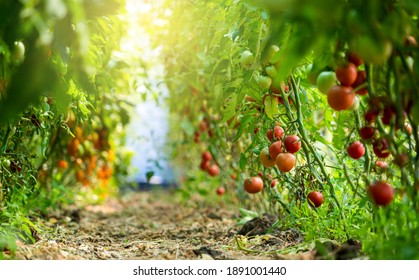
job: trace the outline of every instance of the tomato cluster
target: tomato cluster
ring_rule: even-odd
[[[201,170],[206,171],[209,175],[214,177],[215,176],[219,175],[220,171],[220,170],[219,166],[215,163],[212,163],[212,156],[210,152],[208,151],[206,151],[202,153],[202,160],[200,166]]]

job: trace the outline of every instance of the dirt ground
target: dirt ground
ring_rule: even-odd
[[[182,206],[167,199],[170,193],[137,192],[125,195],[117,199],[112,199],[103,205],[85,207],[81,210],[76,208],[50,214],[43,223],[51,230],[42,231],[37,237],[37,242],[29,245],[19,244],[14,259],[69,260],[79,259],[84,260],[123,260],[146,259],[158,260],[167,259],[224,259],[233,260],[256,259],[312,259],[319,258],[318,252],[310,244],[304,243],[304,235],[297,230],[277,231],[268,235],[264,233],[272,221],[272,217],[257,218],[243,226],[237,226],[239,215],[238,210],[207,206],[193,207]],[[335,252],[346,246],[331,245],[330,250]],[[295,248],[284,253],[287,248]]]

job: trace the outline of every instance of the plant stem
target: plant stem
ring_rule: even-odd
[[[3,141],[0,151],[0,155],[2,155],[6,150],[8,143],[9,138],[11,131],[10,123],[8,121],[7,125],[7,129],[5,135],[3,139]]]
[[[299,90],[297,86],[293,77],[291,75],[291,82],[293,89],[295,98],[297,113],[297,118],[299,125],[299,130],[303,140],[307,143],[307,147],[313,156],[315,161],[316,161],[320,168],[321,172],[326,180],[329,187],[329,192],[336,204],[339,209],[341,208],[340,203],[336,196],[334,189],[334,186],[325,168],[324,163],[320,158],[317,152],[312,145],[308,145],[309,141],[307,134],[302,121],[303,118],[301,110],[301,105],[299,97]]]

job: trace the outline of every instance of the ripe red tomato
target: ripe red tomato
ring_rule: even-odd
[[[381,119],[383,124],[388,125],[390,124],[392,120],[395,116],[396,114],[394,110],[391,106],[389,106],[384,108],[383,113],[382,119]]]
[[[276,186],[277,182],[276,180],[272,180],[271,183],[271,187],[274,188]]]
[[[277,96],[276,99],[277,99],[277,103],[282,103],[280,104],[285,105],[285,103],[282,97]],[[288,98],[288,102],[289,104],[293,104],[293,102],[291,98],[289,96]]]
[[[404,153],[400,153],[395,156],[395,163],[400,167],[401,167],[405,166],[408,162],[409,158],[408,160],[408,155]]]
[[[405,128],[408,135],[411,135],[412,133],[412,126],[408,123],[406,122],[404,125]]]
[[[249,193],[254,194],[260,192],[263,188],[263,180],[259,177],[253,177],[246,179],[244,182],[244,190]]]
[[[350,62],[346,64],[338,66],[335,71],[337,79],[339,80],[342,85],[346,86],[350,86],[356,81],[357,77],[357,67],[352,63]]]
[[[212,158],[212,156],[210,152],[208,151],[206,151],[202,153],[202,161],[210,161]]]
[[[16,172],[20,173],[22,170],[22,163],[14,161],[11,161],[10,166],[11,170],[14,172]]]
[[[363,64],[364,63],[362,59],[359,55],[359,54],[353,52],[349,52],[348,55],[348,61],[352,63],[357,67]]]
[[[394,195],[394,191],[391,185],[383,181],[377,181],[369,186],[368,189],[368,193],[369,195],[372,199],[375,204],[379,206],[386,206],[392,202]]]
[[[378,112],[375,110],[368,110],[366,113],[365,111],[364,118],[366,122],[370,123],[374,122],[375,118],[378,116]]]
[[[201,170],[206,171],[208,171],[211,164],[210,165],[210,161],[201,161],[201,162],[200,166]]]
[[[294,167],[296,162],[294,154],[290,153],[280,153],[276,158],[276,164],[278,168],[281,172],[287,172],[291,171]]]
[[[361,128],[359,132],[361,138],[365,140],[369,140],[370,139],[374,136],[375,130],[375,128],[370,126],[365,126]]]
[[[350,109],[353,104],[354,104],[356,95],[353,91],[352,93],[352,87],[346,86],[333,86],[329,91],[327,97],[328,103],[330,107],[337,111]]]
[[[278,155],[282,153],[282,141],[279,140],[271,144],[269,148],[269,155],[271,159],[276,159]]]
[[[199,130],[202,132],[206,132],[204,131],[208,130],[208,124],[205,120],[201,120],[199,123]]]
[[[359,71],[358,70],[357,75],[355,82],[352,85],[352,86],[354,89],[360,86],[366,82],[367,81],[366,76],[366,71]],[[355,91],[355,93],[360,95],[364,95],[368,94],[368,90],[366,85],[365,87],[360,88],[359,90]]]
[[[358,159],[362,157],[365,153],[365,149],[364,145],[360,142],[358,141],[356,141],[352,143],[347,147],[347,152],[350,157],[354,159]]]
[[[312,207],[318,208],[319,207],[323,204],[324,200],[324,197],[322,193],[317,191],[312,191],[308,194],[307,198],[309,205]]]
[[[213,133],[214,133],[212,129],[209,129],[208,132],[209,137],[212,138],[213,137]]]
[[[389,146],[389,145],[386,139],[384,138],[379,138],[381,139],[377,139],[373,144],[373,151],[376,156],[380,158],[386,158],[390,155]]]
[[[223,187],[218,187],[216,190],[216,194],[220,196],[224,195],[225,191],[225,188]]]
[[[219,165],[214,164],[212,165],[208,168],[208,171],[209,175],[213,176],[213,177],[217,176],[220,172],[220,170],[218,166]]]
[[[194,141],[195,143],[199,143],[200,141],[200,134],[197,130],[194,134]]]
[[[270,86],[270,88],[272,92],[277,94],[281,94],[281,92],[279,88],[281,87],[284,92],[288,92],[289,90],[289,86],[285,85],[285,83],[284,82],[279,80],[276,78],[274,78]]]
[[[291,136],[287,136],[284,141],[285,148],[286,148],[288,152],[293,153],[295,153],[299,151],[301,147],[301,143],[300,138],[296,135],[289,135]]]
[[[385,169],[388,168],[388,164],[387,163],[383,161],[377,160],[375,164],[376,164],[377,167],[381,169]]]
[[[278,125],[274,127],[274,130],[270,129],[268,130],[266,134],[268,139],[272,142],[273,140],[279,140],[283,137],[284,133],[284,131],[282,127]],[[275,136],[275,139],[274,138]]]

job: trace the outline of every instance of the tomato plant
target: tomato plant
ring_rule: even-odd
[[[163,59],[167,71],[165,76],[170,93],[170,110],[177,120],[172,122],[172,139],[185,139],[183,148],[172,161],[186,163],[189,156],[209,147],[224,174],[238,174],[232,185],[243,206],[258,208],[242,191],[241,183],[261,172],[265,186],[276,180],[275,187],[258,192],[255,196],[270,206],[273,212],[289,213],[295,223],[280,222],[281,227],[301,225],[313,239],[320,235],[329,238],[343,239],[349,236],[364,236],[382,226],[390,236],[381,235],[368,238],[366,250],[374,256],[383,257],[373,240],[393,239],[392,246],[410,246],[408,239],[397,245],[398,236],[413,232],[416,224],[400,233],[391,227],[405,218],[393,215],[401,204],[412,217],[417,217],[417,199],[415,187],[419,181],[417,155],[418,129],[417,82],[415,78],[418,68],[415,62],[418,58],[417,35],[417,8],[409,1],[397,4],[393,1],[373,1],[367,5],[358,1],[346,2],[329,0],[304,2],[304,10],[299,7],[299,1],[290,1],[286,4],[272,1],[226,1],[222,4],[209,1],[193,5],[182,0],[178,6],[166,1],[163,6],[173,11],[167,21],[176,24],[163,26],[156,38],[171,47],[163,47]],[[371,182],[385,178],[397,193],[403,193],[403,197],[394,196],[391,204],[380,212],[366,203]],[[305,198],[304,193],[320,192],[330,199],[321,203],[328,205],[307,213],[301,203]],[[213,119],[213,138],[201,134],[200,141],[188,143],[188,136],[192,140],[196,122],[204,118]],[[306,222],[315,211],[328,225]],[[188,174],[191,179],[188,191],[194,192],[195,173],[191,170]],[[188,36],[165,36],[180,30],[187,31]],[[197,88],[198,97],[191,96],[190,87]],[[181,23],[175,20],[182,14],[187,18]],[[348,225],[352,223],[359,225],[357,231]],[[199,19],[202,24],[198,28],[193,23]],[[202,20],[203,13],[212,20]],[[330,6],[334,6],[334,14],[330,15]],[[379,220],[389,221],[381,226]]]
[[[157,0],[139,22],[146,23],[141,27],[150,37],[149,43],[159,57],[155,63],[161,66],[161,77],[146,77],[152,72],[144,61],[132,57],[133,47],[121,39],[128,24],[118,15],[122,1],[104,1],[107,8],[99,8],[96,2],[86,5],[63,3],[63,15],[30,1],[10,1],[0,4],[0,169],[1,222],[20,229],[25,225],[23,236],[31,240],[35,225],[28,219],[13,217],[29,217],[32,212],[46,215],[50,209],[73,201],[82,196],[93,202],[103,200],[123,184],[128,171],[129,155],[123,155],[124,127],[128,123],[132,100],[123,93],[141,91],[140,98],[160,100],[169,110],[170,131],[164,138],[170,142],[168,150],[160,153],[169,157],[178,179],[178,195],[186,202],[217,197],[217,201],[230,200],[261,215],[265,213],[278,215],[277,227],[301,229],[309,243],[321,237],[343,242],[349,237],[365,241],[363,248],[372,258],[417,258],[419,253],[405,249],[419,247],[415,236],[418,227],[419,143],[418,20],[419,9],[414,1],[302,1],[185,1]],[[23,232],[13,232],[15,238]]]
[[[0,124],[0,158],[2,163],[0,181],[0,219],[2,224],[10,224],[5,228],[0,225],[0,241],[6,236],[26,242],[33,242],[35,233],[40,229],[34,220],[54,209],[73,202],[79,197],[84,196],[91,201],[100,201],[115,192],[115,185],[110,183],[111,179],[122,181],[123,170],[118,170],[117,160],[121,165],[128,160],[122,152],[114,152],[116,141],[104,133],[112,132],[116,139],[120,137],[124,125],[128,123],[127,111],[131,107],[120,100],[121,96],[110,92],[126,88],[121,72],[125,66],[111,53],[120,46],[122,20],[117,16],[121,9],[121,1],[109,2],[106,9],[99,8],[97,3],[85,6],[63,3],[61,7],[62,14],[41,4],[15,1],[0,3],[0,94],[1,119]],[[75,26],[84,25],[83,31]]]

